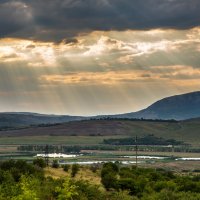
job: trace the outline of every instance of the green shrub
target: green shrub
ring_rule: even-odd
[[[65,172],[68,172],[70,168],[70,165],[63,165],[62,167]]]
[[[71,173],[71,177],[75,177],[79,170],[80,166],[77,164],[73,164],[72,167]]]
[[[35,159],[33,160],[33,164],[41,168],[45,168],[46,167],[46,163],[45,163],[44,159],[40,158]]]
[[[55,168],[59,168],[59,165],[57,160],[53,160],[52,167]]]

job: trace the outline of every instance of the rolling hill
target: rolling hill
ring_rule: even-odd
[[[0,137],[12,137],[35,136],[110,136],[114,135],[127,136],[134,136],[136,135],[141,136],[151,134],[155,135],[157,137],[161,137],[167,139],[172,139],[172,138],[177,140],[182,141],[189,143],[194,143],[199,146],[200,142],[200,136],[199,138],[200,130],[200,119],[196,119],[183,121],[155,121],[133,120],[111,119],[109,120],[94,120],[76,121],[60,124],[48,126],[40,127],[34,127],[18,130],[0,131]]]
[[[92,119],[107,118],[115,118],[122,119],[120,118],[137,119],[162,119],[166,120],[168,119],[183,120],[187,119],[200,117],[200,92],[193,92],[191,93],[183,94],[165,98],[156,102],[145,109],[137,112],[132,112],[124,114],[114,115],[101,116],[87,117],[76,116],[60,115],[48,115],[33,113],[0,113],[0,128],[1,130],[21,128],[28,127],[33,125],[46,124],[52,124],[63,123],[72,121],[76,121]]]
[[[85,117],[74,116],[60,115],[46,115],[34,113],[0,113],[0,129],[15,128],[27,127],[32,125],[47,124],[53,124],[79,120],[85,119]]]
[[[199,92],[195,92],[179,95],[173,96],[162,99],[156,102],[145,109],[141,110],[142,111],[128,113],[114,116],[120,118],[134,118],[155,119],[168,119],[183,120],[187,119],[200,117],[200,92],[198,91]]]

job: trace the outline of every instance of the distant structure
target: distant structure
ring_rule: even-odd
[[[66,154],[58,153],[46,153],[45,151],[45,154],[37,154],[36,157],[41,157],[45,158],[46,162],[48,159],[49,158],[71,158],[76,157],[81,155]]]
[[[46,166],[49,166],[49,146],[47,145],[46,144],[44,158],[45,158]]]

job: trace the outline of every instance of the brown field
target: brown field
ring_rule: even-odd
[[[160,168],[165,169],[170,171],[174,171],[174,172],[182,174],[189,173],[193,173],[195,174],[194,170],[200,170],[200,161],[174,161],[170,162],[160,162],[150,163],[142,164],[141,167],[156,168]],[[199,175],[199,172],[198,173]]]
[[[0,145],[0,153],[9,152],[16,152],[17,150],[17,146],[15,145],[10,146],[12,145]]]

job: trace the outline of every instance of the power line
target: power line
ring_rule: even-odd
[[[136,167],[137,169],[138,161],[138,149],[137,140],[137,136],[136,134],[135,141],[135,150],[136,156],[135,154],[136,162]]]
[[[50,146],[46,145],[45,150],[45,160],[46,166],[49,166],[49,147]]]

